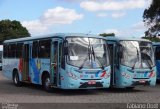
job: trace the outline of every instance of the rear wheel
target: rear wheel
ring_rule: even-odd
[[[14,82],[15,86],[20,87],[22,85],[19,79],[19,77],[18,72],[14,71],[13,78],[13,84]]]
[[[51,84],[50,77],[47,73],[46,75],[44,75],[42,82],[43,87],[45,91],[50,92],[52,91]]]

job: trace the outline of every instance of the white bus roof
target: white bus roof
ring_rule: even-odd
[[[3,51],[3,45],[0,45],[0,51]]]
[[[146,39],[138,38],[133,38],[119,37],[106,37],[107,40],[114,41],[145,41],[152,42]]]
[[[56,37],[60,37],[64,39],[68,36],[69,36],[73,37],[71,36],[75,37],[73,36],[86,37],[90,37],[99,38],[103,38],[104,40],[104,37],[96,35],[90,34],[76,33],[57,33],[53,34],[45,35],[41,36],[37,36],[27,37],[15,39],[7,40],[4,41],[4,43],[16,42],[25,41],[33,40],[40,39],[49,38]]]
[[[151,43],[155,46],[160,46],[160,42],[153,42]]]

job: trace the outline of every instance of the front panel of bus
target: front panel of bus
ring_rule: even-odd
[[[156,57],[155,61],[156,60],[157,74],[157,79],[160,79],[160,46],[155,46],[155,59]]]
[[[61,87],[65,89],[77,89],[82,88],[80,89],[91,88],[104,88],[109,87],[110,83],[110,66],[108,56],[108,50],[106,46],[106,42],[104,39],[96,38],[92,38],[74,37],[67,37],[66,40],[65,46],[65,51],[67,51],[67,53],[65,53],[66,62],[65,69],[64,73],[60,76],[64,79],[61,80]]]
[[[156,70],[154,58],[153,48],[151,43],[150,42],[142,41],[120,41],[119,44],[119,51],[118,49],[119,64],[118,68],[116,70],[116,86],[119,87],[133,87],[137,85],[149,85],[154,86],[156,83]]]

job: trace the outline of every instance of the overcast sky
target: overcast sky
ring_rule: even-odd
[[[61,33],[65,32],[70,33],[70,32],[75,33],[87,33],[91,32],[93,34],[97,34],[107,32],[107,33],[114,32],[117,36],[124,37],[143,37],[145,29],[142,17],[144,9],[149,7],[151,0],[0,0],[0,20],[5,19],[17,20],[21,22],[23,26],[25,26],[33,36],[48,34],[53,33]]]

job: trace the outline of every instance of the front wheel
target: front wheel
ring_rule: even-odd
[[[19,79],[19,76],[17,72],[15,72],[13,76],[13,84],[14,82],[15,86],[20,87],[22,85]]]
[[[45,91],[50,92],[52,91],[51,85],[50,76],[48,75],[44,75],[43,80],[43,87]]]

